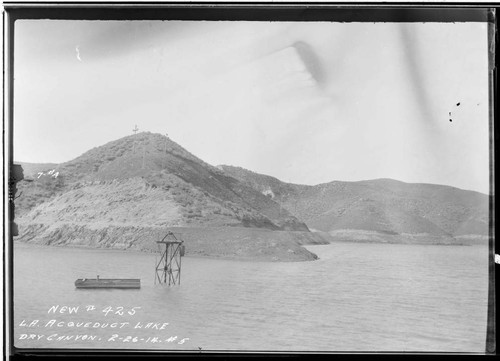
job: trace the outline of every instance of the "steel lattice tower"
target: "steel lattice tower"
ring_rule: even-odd
[[[183,241],[178,239],[170,230],[163,238],[162,240],[157,242],[161,255],[159,262],[156,264],[155,285],[157,280],[159,284],[177,285],[180,284],[181,268],[181,258],[184,254],[184,248]]]

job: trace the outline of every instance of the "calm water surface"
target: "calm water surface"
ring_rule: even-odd
[[[483,352],[486,332],[488,269],[487,264],[488,246],[441,246],[336,243],[332,245],[307,247],[321,258],[317,261],[289,263],[244,262],[183,257],[181,286],[169,287],[154,285],[155,255],[135,252],[47,247],[16,244],[14,250],[14,345],[21,348],[118,348],[183,350],[190,349],[218,350],[331,351],[434,351]],[[94,278],[98,273],[101,278],[141,278],[141,290],[78,290],[73,286],[76,278]],[[48,312],[55,305],[79,307],[73,314]]]

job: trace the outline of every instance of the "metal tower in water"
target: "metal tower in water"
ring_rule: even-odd
[[[175,285],[180,284],[181,268],[181,257],[184,256],[184,248],[183,241],[178,239],[170,230],[162,240],[157,242],[161,255],[159,262],[156,264],[155,285],[157,280],[161,284]]]

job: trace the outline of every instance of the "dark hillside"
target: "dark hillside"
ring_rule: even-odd
[[[71,161],[57,165],[39,174],[29,182],[22,182],[22,196],[16,200],[16,211],[20,232],[18,240],[33,243],[68,246],[81,246],[125,249],[150,250],[158,237],[173,227],[181,227],[194,248],[189,250],[187,254],[217,257],[229,252],[228,257],[243,259],[282,260],[312,260],[316,257],[301,244],[328,244],[328,236],[312,235],[305,224],[268,197],[199,159],[171,140],[159,134],[139,133],[94,148]],[[41,166],[34,170],[46,168]]]
[[[40,172],[44,173],[56,168],[59,165],[55,163],[31,163],[19,161],[13,162],[22,166],[24,174],[24,177],[28,179],[32,179],[38,177]]]
[[[463,190],[452,187],[432,184],[411,184],[389,179],[383,179],[355,182],[342,182],[338,181],[312,186],[288,184],[274,178],[230,166],[220,166],[225,172],[260,191],[274,194],[283,206],[313,229],[329,232],[344,230],[374,231],[384,234],[426,234],[438,237],[459,237],[468,235],[487,236],[489,213],[488,207],[489,197],[481,193]]]
[[[159,134],[141,133],[116,140],[92,149],[73,160],[56,166],[51,175],[46,175],[22,186],[24,197],[18,201],[16,213],[21,216],[37,205],[53,198],[75,187],[98,181],[124,180],[138,177],[143,179],[149,184],[169,192],[180,206],[183,214],[190,224],[209,225],[216,218],[234,219],[228,223],[251,227],[303,231],[308,231],[307,226],[298,220],[272,200],[196,157],[168,138]]]

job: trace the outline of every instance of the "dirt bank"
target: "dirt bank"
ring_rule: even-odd
[[[176,234],[185,242],[186,250],[186,256],[192,256],[241,260],[272,261],[306,261],[318,259],[316,255],[305,249],[301,245],[324,244],[329,244],[326,236],[309,232],[287,231],[274,231],[254,228],[234,227],[148,227],[126,226],[112,226],[102,227],[86,223],[60,223],[48,225],[39,223],[19,224],[21,237],[16,237],[16,241],[25,242],[34,244],[73,247],[84,247],[142,251],[147,252],[158,252],[157,241],[161,240],[168,230],[172,231]]]

